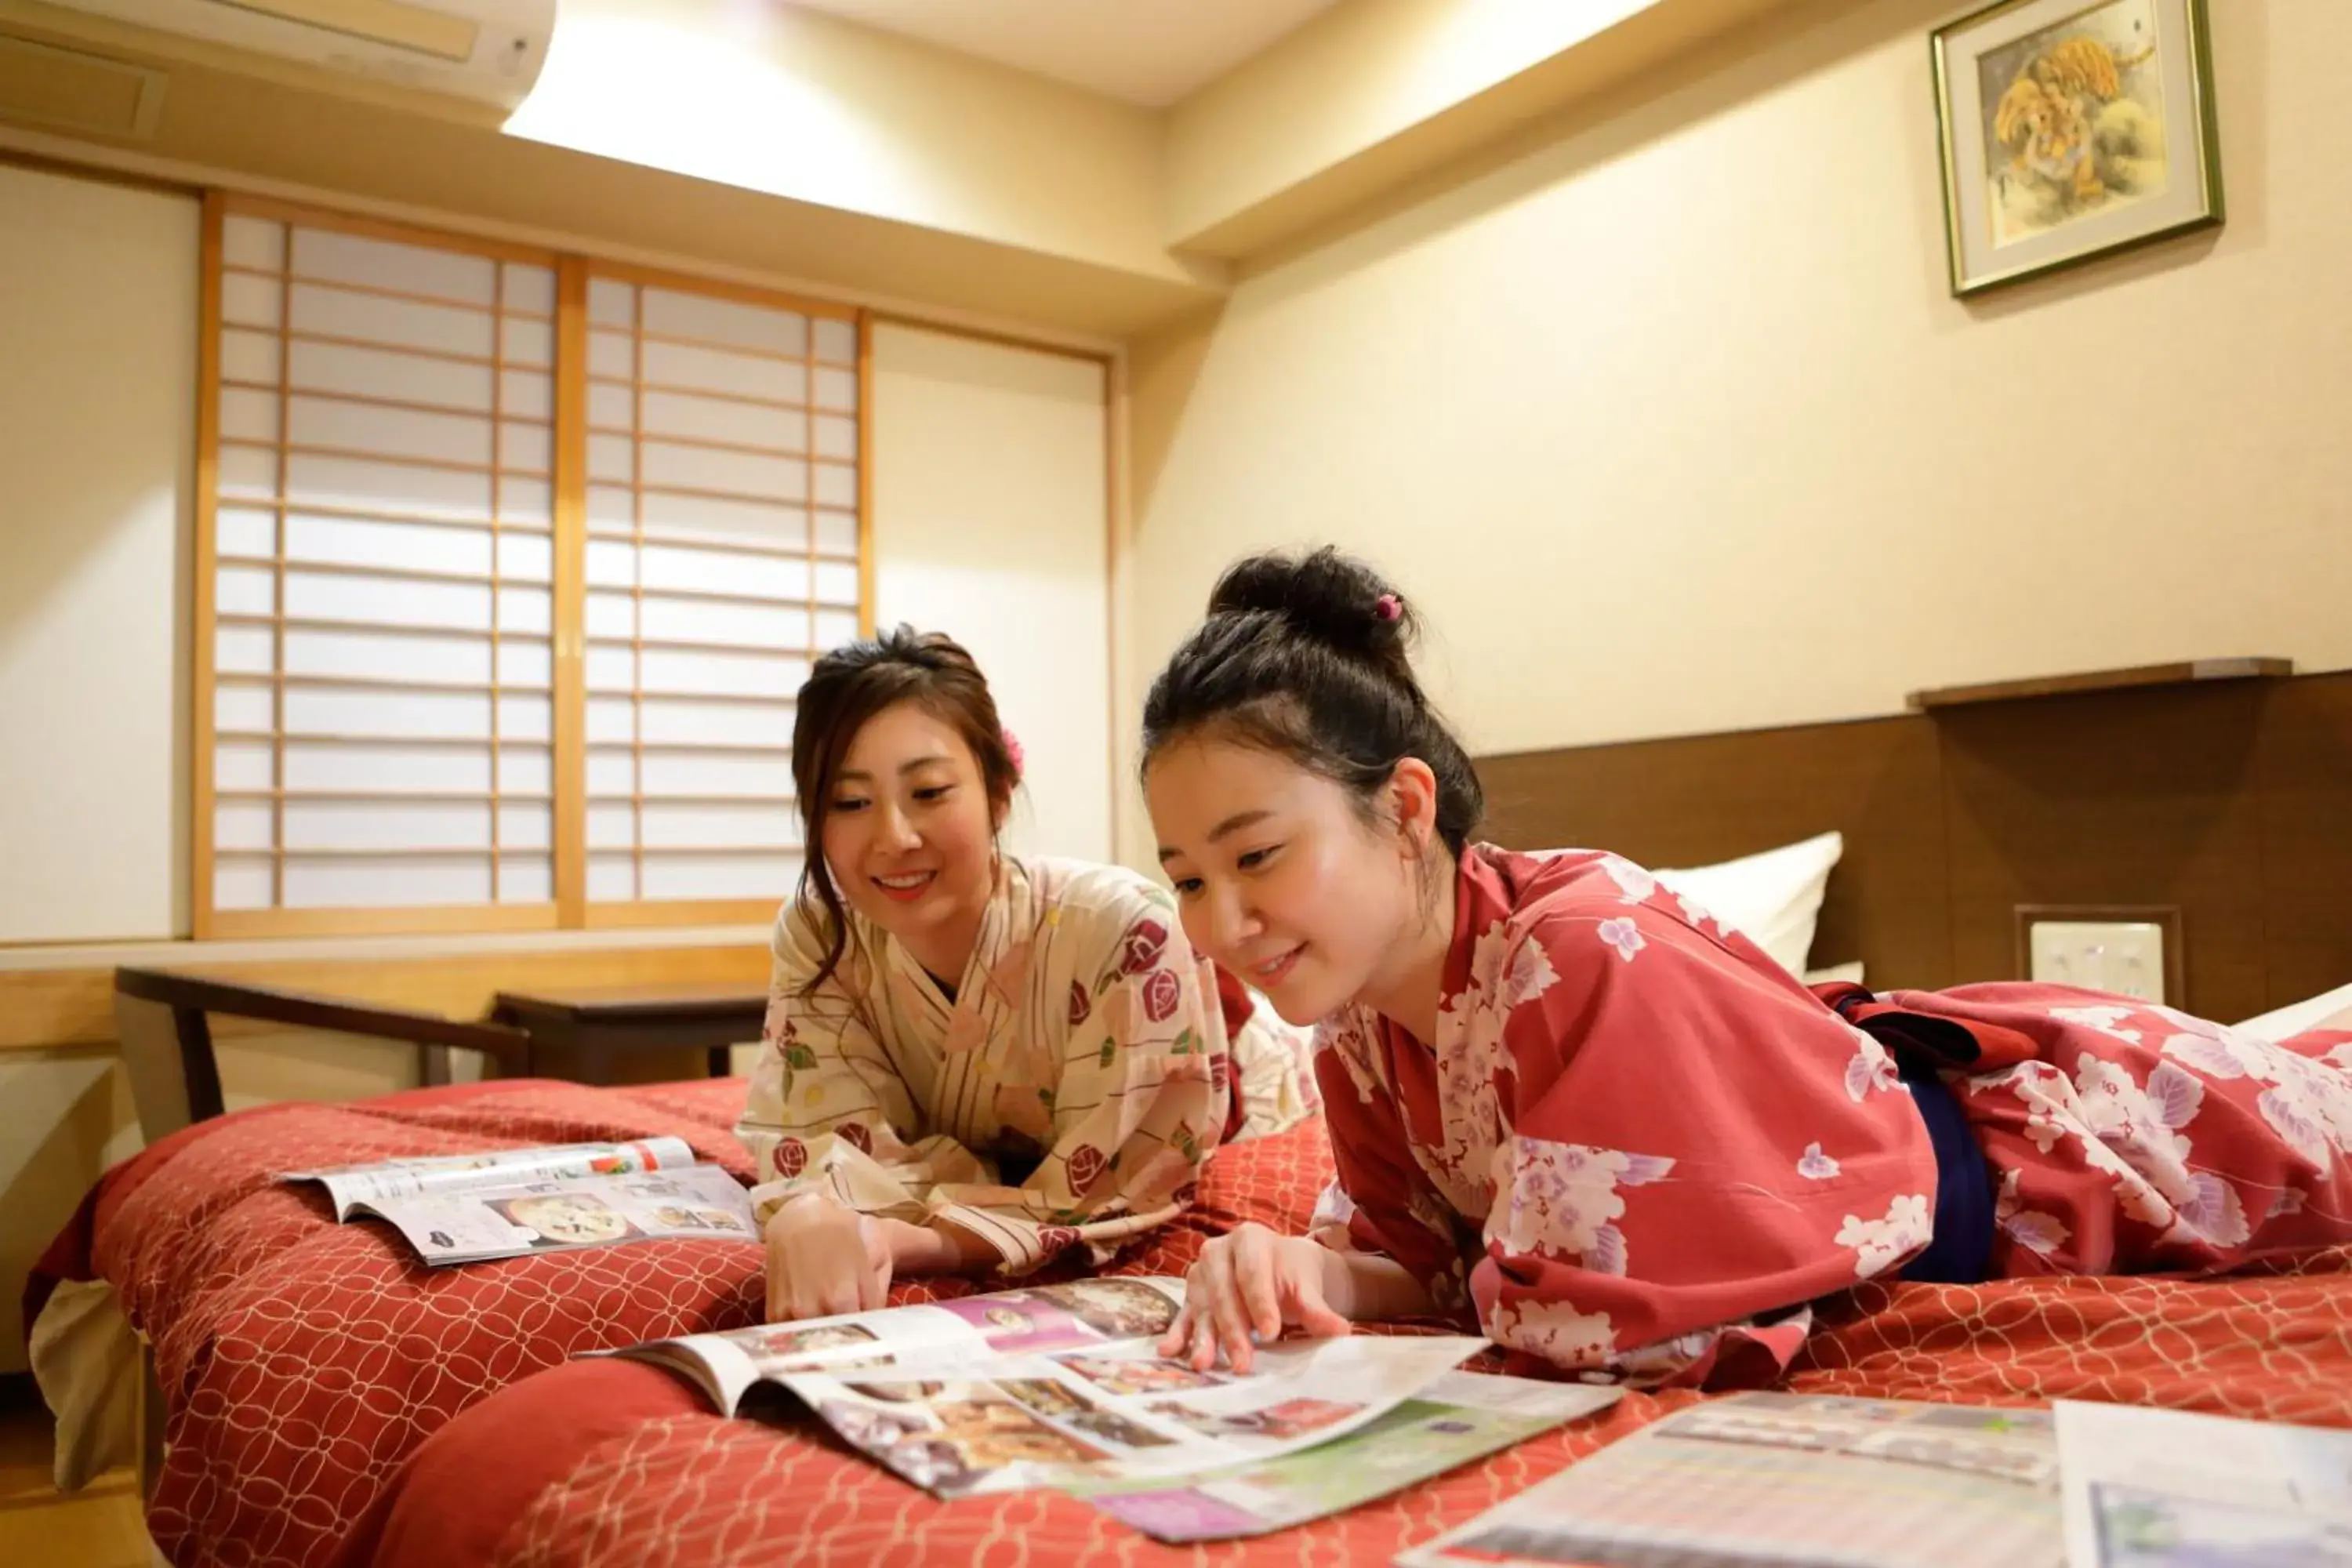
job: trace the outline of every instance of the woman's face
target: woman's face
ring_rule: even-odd
[[[1376,832],[1345,787],[1269,751],[1208,738],[1179,740],[1151,760],[1145,790],[1163,866],[1178,893],[1183,927],[1193,946],[1265,993],[1281,1016],[1295,1024],[1308,1024],[1357,999],[1392,967],[1420,912],[1413,861],[1401,835]]]
[[[903,942],[974,921],[992,892],[995,817],[977,760],[954,728],[918,703],[901,702],[881,710],[863,725],[849,745],[823,808],[820,846],[835,886],[851,909]]]

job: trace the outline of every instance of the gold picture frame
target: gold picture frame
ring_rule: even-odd
[[[1933,31],[1930,47],[1938,118],[1948,252],[1952,292],[1960,298],[2223,223],[2225,212],[2206,0],[1999,0]]]

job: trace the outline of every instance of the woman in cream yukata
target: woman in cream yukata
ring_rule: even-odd
[[[982,675],[953,641],[903,629],[822,658],[799,695],[793,764],[811,855],[804,888],[776,922],[765,1044],[739,1129],[761,1177],[753,1198],[768,1243],[771,1320],[878,1308],[893,1276],[938,1271],[1024,1273],[1075,1246],[1105,1261],[1121,1243],[1172,1219],[1191,1203],[1200,1167],[1219,1144],[1291,1124],[1312,1107],[1305,1036],[1253,1005],[1248,993],[1191,949],[1165,889],[1123,868],[1003,854],[994,843],[1020,770]]]

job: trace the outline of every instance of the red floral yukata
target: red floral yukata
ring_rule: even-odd
[[[1938,1278],[2225,1268],[2352,1238],[2352,1033],[2311,1034],[2273,1045],[2160,1006],[2068,988],[2008,983],[1874,997],[1851,985],[1811,992],[1753,945],[1622,858],[1582,849],[1528,855],[1478,845],[1463,858],[1434,1050],[1366,1007],[1342,1009],[1318,1028],[1316,1062],[1339,1172],[1315,1233],[1328,1245],[1390,1255],[1427,1282],[1441,1310],[1475,1316],[1492,1340],[1562,1370],[1604,1372],[1644,1381],[1700,1382],[1735,1344],[1754,1343],[1784,1366],[1811,1328],[1806,1302],[1938,1253],[1968,1260]]]

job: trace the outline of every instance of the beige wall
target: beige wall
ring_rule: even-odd
[[[947,631],[965,644],[988,675],[1003,717],[1024,745],[1026,786],[1007,838],[1021,849],[1102,860],[1112,854],[1108,616],[1105,373],[1101,363],[887,324],[877,329],[873,349],[877,447],[874,486],[877,622]]]
[[[184,552],[193,515],[198,211],[194,199],[0,166],[0,942],[167,936],[185,924],[184,858],[173,850],[185,809],[175,782],[184,774]]]
[[[1950,9],[1939,0],[1821,4],[1538,132],[1319,247],[1248,277],[1216,317],[1140,344],[1134,363],[1139,686],[1191,623],[1218,567],[1253,546],[1332,539],[1375,557],[1435,623],[1429,671],[1476,751],[1501,751],[1895,711],[1906,689],[2217,654],[2285,654],[2307,668],[2351,666],[2352,293],[2352,109],[2338,68],[2352,53],[2352,6],[2298,0],[2225,0],[2211,9],[2231,222],[2222,232],[1964,307],[1947,295],[1925,32]],[[1146,848],[1131,791],[1122,795],[1122,855]]]

